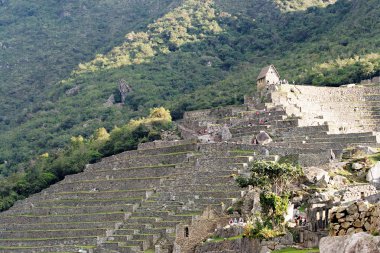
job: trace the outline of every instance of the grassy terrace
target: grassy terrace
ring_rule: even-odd
[[[107,182],[116,181],[123,181],[140,180],[156,180],[164,178],[170,178],[170,176],[164,176],[160,177],[148,177],[140,178],[142,177],[134,178],[127,178],[111,179],[107,180],[105,179],[87,180],[82,180],[70,182],[65,182],[65,184],[84,183],[98,182],[102,182],[107,181]]]
[[[150,191],[155,190],[152,188],[148,188],[144,189],[140,189],[122,190],[118,190],[100,191],[81,191],[63,192],[59,192],[55,194],[60,195],[77,194],[87,194],[91,195],[96,194],[94,195],[101,193],[121,193],[126,192],[124,193],[135,192],[139,192]]]
[[[118,198],[100,199],[88,199],[84,200],[80,199],[70,199],[52,200],[46,200],[40,201],[37,203],[51,203],[74,202],[101,202],[120,201],[125,201],[136,200],[140,200],[143,198],[139,197],[130,197],[126,198]]]
[[[32,209],[64,209],[68,208],[73,209],[82,209],[85,207],[81,206],[40,206],[42,207],[37,206]],[[127,203],[129,204],[124,204],[112,205],[112,207],[126,207],[132,205],[131,203]],[[91,208],[103,207],[105,206],[101,206],[97,205],[99,206],[91,206]],[[83,200],[85,201],[80,201],[83,202],[90,202],[87,200]],[[101,200],[100,202],[102,202]]]
[[[69,237],[63,237],[45,238],[14,238],[4,239],[0,238],[0,244],[3,241],[36,241],[53,240],[72,239],[80,239],[93,238],[97,238],[97,236],[79,236],[73,237],[67,236]]]
[[[84,224],[94,224],[115,223],[120,222],[119,220],[116,220],[112,221],[108,221],[102,222],[94,221],[90,221],[72,222],[48,222],[34,223],[30,223],[25,224],[23,223],[19,225],[32,225],[30,226],[37,225],[64,225],[69,224],[67,225]]]
[[[96,213],[91,213],[73,214],[60,214],[42,215],[34,215],[26,214],[16,215],[12,215],[2,216],[5,217],[40,217],[38,218],[47,217],[60,217],[85,216],[101,215],[118,214],[125,214],[125,212],[94,212]]]
[[[52,232],[73,231],[85,231],[102,230],[106,230],[109,228],[94,228],[80,229],[76,228],[78,229],[46,229],[40,230],[36,229],[26,230],[22,230],[22,232]],[[2,233],[8,233],[19,232],[21,231],[17,231],[7,230],[6,231],[2,231]]]
[[[42,248],[46,249],[53,248],[57,248],[57,246],[18,246],[12,247],[0,246],[0,250],[5,250],[22,249],[27,249]],[[96,246],[88,245],[64,245],[65,249],[67,247],[69,247],[84,249],[92,249],[96,248]],[[60,253],[64,253],[66,252],[62,252]],[[66,253],[70,253],[72,252],[68,252]]]

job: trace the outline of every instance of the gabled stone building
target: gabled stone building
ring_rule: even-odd
[[[270,65],[265,67],[260,71],[260,72],[257,78],[257,90],[258,92],[262,91],[268,86],[273,85],[279,83],[280,79],[280,76],[274,65]]]

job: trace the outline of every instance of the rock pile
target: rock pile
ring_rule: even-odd
[[[333,236],[337,236],[350,235],[355,233],[364,232],[379,232],[380,224],[380,204],[372,205],[372,206],[367,202],[361,201],[352,204],[346,207],[340,207],[333,209],[330,218],[330,234]]]

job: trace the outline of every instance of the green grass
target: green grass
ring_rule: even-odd
[[[220,242],[226,240],[232,241],[234,240],[241,239],[242,237],[242,235],[236,235],[238,236],[228,237],[230,238],[215,237],[209,238],[212,239],[207,242]]]
[[[319,249],[318,248],[308,249],[300,249],[290,248],[286,248],[284,249],[273,251],[271,252],[274,253],[319,253]]]

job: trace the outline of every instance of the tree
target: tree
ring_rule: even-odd
[[[292,184],[291,183],[302,175],[302,169],[300,166],[287,163],[282,163],[262,161],[258,161],[253,163],[251,167],[251,174],[250,178],[245,178],[241,177],[237,178],[237,180],[240,186],[245,187],[249,185],[256,186],[264,189],[273,191],[275,194],[280,195],[284,193],[288,190],[288,186]]]

